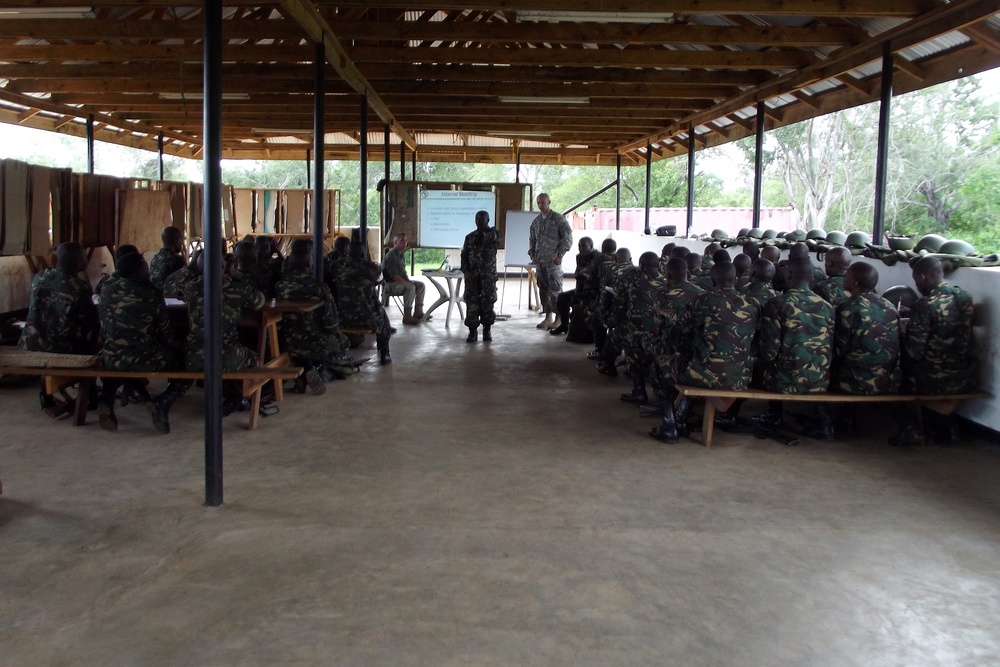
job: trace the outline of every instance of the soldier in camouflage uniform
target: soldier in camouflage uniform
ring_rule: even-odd
[[[912,273],[915,286],[922,296],[912,307],[909,322],[902,343],[901,357],[904,389],[917,394],[947,394],[967,392],[975,389],[976,373],[972,344],[973,303],[970,295],[959,287],[944,282],[942,263],[935,257],[922,257],[913,267]],[[922,442],[924,435],[912,418],[906,418],[900,433],[889,441],[894,445],[910,445]],[[949,438],[956,438],[954,421],[948,420]]]
[[[712,242],[707,245],[703,252],[702,266],[706,271],[710,271],[715,264],[714,253],[721,249],[721,245],[717,242]],[[664,273],[665,271],[665,263],[664,265]]]
[[[578,242],[578,252],[576,256],[576,266],[574,274],[576,282],[574,289],[561,292],[557,298],[557,306],[559,325],[549,330],[551,335],[557,335],[567,334],[571,323],[571,317],[576,317],[577,309],[581,307],[580,294],[581,289],[585,289],[588,274],[587,269],[595,256],[593,241],[590,237],[582,237]]]
[[[683,337],[691,342],[691,357],[677,375],[677,384],[716,389],[744,390],[750,383],[752,365],[752,342],[757,323],[757,310],[735,289],[736,271],[733,264],[719,263],[711,271],[714,287],[694,298],[686,310],[678,327]],[[661,425],[650,432],[651,436],[664,442],[675,442],[679,434],[684,435],[688,433],[687,419],[694,400],[685,396],[678,406],[675,415],[672,400],[663,400],[661,407],[663,415]]]
[[[612,270],[617,262],[616,256],[618,249],[614,239],[606,239],[602,243],[601,253],[596,253],[586,269],[587,278],[584,288],[586,294],[590,295],[590,300],[585,307],[587,322],[594,340],[595,348],[592,352],[587,354],[587,358],[595,360],[600,358],[607,335],[607,330],[603,323],[603,314],[605,301],[610,298],[605,289],[609,284]]]
[[[346,338],[341,335],[336,305],[328,287],[312,276],[312,258],[311,243],[302,239],[292,242],[289,257],[284,261],[283,271],[287,274],[276,286],[277,298],[295,300],[319,300],[323,303],[318,309],[305,313],[288,313],[284,315],[282,325],[285,348],[298,365],[306,366],[307,370],[303,379],[315,395],[324,394],[323,374],[342,379],[356,372],[356,367],[346,353]]]
[[[171,274],[166,280],[163,287],[163,291],[164,297],[183,299],[187,286],[194,281],[200,276],[200,272],[198,268],[203,249],[199,248],[192,253],[189,263]]]
[[[557,298],[562,289],[563,270],[561,265],[563,256],[571,249],[572,239],[572,228],[563,216],[550,208],[550,196],[542,192],[536,199],[540,212],[532,222],[529,231],[529,257],[536,266],[536,271],[540,303],[546,318],[536,327],[545,330],[559,325],[558,318],[553,319],[553,314],[557,312]]]
[[[791,260],[799,258],[809,259],[810,250],[808,245],[803,242],[796,242],[789,248],[788,255],[788,260],[780,262],[776,265],[776,274],[773,285],[776,291],[782,292],[788,287],[788,264]],[[809,282],[810,288],[818,282],[824,280],[826,277],[824,270],[813,265],[810,260],[810,270],[811,274]]]
[[[182,347],[174,338],[170,322],[161,291],[151,283],[150,270],[141,254],[134,253],[123,257],[119,262],[119,278],[106,284],[100,295],[100,313],[103,342],[101,353],[105,369],[150,372],[178,369],[182,368]],[[190,381],[171,381],[164,393],[152,400],[161,404],[160,412],[150,405],[154,425],[159,431],[170,432],[167,417],[170,405],[190,387]],[[122,381],[115,378],[103,378],[98,408],[100,425],[107,430],[116,430],[118,425],[114,412],[115,395]],[[164,397],[177,395],[167,405]]]
[[[497,278],[496,263],[499,240],[496,229],[489,226],[490,218],[489,213],[483,210],[476,213],[475,219],[476,229],[465,237],[461,253],[461,270],[464,276],[466,313],[465,322],[470,331],[466,342],[476,342],[478,335],[478,328],[481,322],[483,328],[483,340],[487,342],[492,341],[491,328],[496,319],[495,304],[497,297]]]
[[[150,272],[152,283],[158,288],[162,290],[168,277],[175,272],[182,268],[185,264],[182,254],[184,238],[184,234],[182,230],[172,226],[164,228],[161,234],[162,247],[154,256],[150,263]]]
[[[744,253],[740,253],[735,256],[732,263],[736,271],[737,275],[735,288],[740,292],[744,292],[748,289],[751,279],[752,264],[754,260],[748,255]]]
[[[829,388],[832,357],[834,314],[833,307],[808,287],[814,271],[808,256],[790,259],[787,266],[787,288],[784,293],[768,302],[762,313],[757,341],[757,358],[762,370],[764,388],[771,391],[793,394],[824,393]],[[826,404],[817,404],[817,423],[806,430],[806,435],[827,441],[833,438],[832,422]],[[758,425],[769,430],[781,426],[782,406],[780,401],[770,401],[768,410],[757,418]]]
[[[262,292],[267,299],[274,298],[274,286],[280,278],[283,261],[282,255],[278,252],[271,238],[267,236],[259,236],[254,240],[258,256],[256,269],[254,273],[253,282],[257,289]]]
[[[695,252],[689,252],[684,259],[688,263],[689,275],[689,281],[703,290],[707,290],[712,288],[713,284],[710,274],[703,268],[703,256]]]
[[[103,288],[108,282],[118,279],[118,265],[122,257],[128,254],[139,253],[137,246],[130,244],[123,244],[115,248],[115,264],[116,268],[109,274],[105,273],[94,288],[93,294],[100,295]]]
[[[831,387],[845,393],[864,395],[895,393],[900,389],[901,371],[899,364],[900,345],[898,316],[894,306],[875,292],[879,273],[871,264],[859,263],[850,267],[844,277],[844,284],[851,297],[838,307],[836,313],[834,359]]]
[[[624,323],[628,308],[628,298],[631,289],[638,275],[638,268],[632,264],[630,251],[626,248],[619,248],[616,252],[616,263],[611,267],[606,292],[609,296],[603,303],[602,314],[602,323],[607,333],[597,366],[599,372],[613,377],[617,377],[616,361],[621,351],[621,339],[613,335],[616,328]]]
[[[337,296],[337,290],[335,276],[342,271],[344,265],[348,259],[348,251],[350,243],[350,238],[343,236],[339,236],[334,240],[332,250],[324,256],[324,280],[330,289],[336,300]]]
[[[388,318],[375,293],[376,287],[381,277],[381,269],[379,265],[366,259],[364,246],[361,242],[351,241],[349,248],[349,257],[340,270],[333,275],[337,285],[337,304],[342,328],[370,329],[374,331],[381,364],[386,365],[392,362],[389,350],[390,326]]]
[[[849,249],[842,247],[836,247],[827,252],[825,258],[825,272],[827,277],[815,283],[814,291],[836,308],[848,300],[849,296],[845,288],[845,275],[851,265],[852,256]]]
[[[270,271],[259,271],[259,253],[254,242],[244,239],[235,246],[236,268],[240,280],[246,283],[252,288],[265,295],[265,299],[275,297],[274,287],[270,282]]]
[[[655,326],[655,309],[659,294],[668,287],[667,280],[658,270],[659,258],[654,252],[646,252],[640,256],[638,269],[628,295],[628,308],[625,320],[612,335],[618,338],[630,368],[633,381],[633,389],[629,392],[620,395],[621,400],[638,405],[647,404],[648,398],[645,383],[645,378],[653,361],[644,344],[644,339],[649,336]]]

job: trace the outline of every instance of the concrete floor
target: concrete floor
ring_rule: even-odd
[[[495,343],[468,345],[456,320],[403,328],[394,340],[392,367],[367,366],[351,380],[332,383],[324,397],[291,395],[255,432],[245,431],[246,414],[225,418],[225,506],[205,508],[200,391],[194,390],[174,409],[172,435],[157,435],[142,407],[120,408],[118,433],[52,421],[39,412],[33,384],[0,383],[0,665],[71,665],[986,665],[1000,662],[1000,455],[982,442],[899,451],[883,444],[891,427],[880,414],[868,413],[872,438],[792,447],[721,432],[710,450],[686,441],[667,447],[645,436],[652,423],[616,397],[628,384],[598,375],[580,347],[534,329],[535,317],[514,309],[514,318],[497,326]]]

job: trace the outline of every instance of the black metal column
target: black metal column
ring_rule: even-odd
[[[695,194],[695,133],[694,126],[690,127],[688,141],[689,145],[688,150],[687,195],[687,204],[686,235],[690,236],[693,225],[694,206]]]
[[[158,180],[163,181],[164,179],[164,137],[162,131],[158,136],[157,144],[158,150]]]
[[[323,266],[325,223],[324,197],[325,141],[325,49],[324,39],[315,45],[314,66],[314,112],[313,149],[314,155],[312,197],[313,272],[317,281],[323,281]]]
[[[621,178],[622,160],[620,152],[616,157],[616,230],[620,230],[621,216]]]
[[[219,507],[223,502],[222,368],[222,283],[224,244],[222,233],[221,143],[222,79],[222,0],[204,0],[203,125],[204,208],[203,212],[205,333],[204,352],[205,387],[205,449],[206,505]]]
[[[88,172],[90,174],[95,174],[95,157],[94,118],[93,114],[89,114],[87,118],[86,127],[87,156]]]
[[[311,149],[306,149],[306,164],[307,184],[307,189],[312,189],[312,170]]]
[[[417,160],[416,149],[415,147],[411,153],[411,172],[412,180],[416,182],[416,168]]]
[[[761,100],[757,105],[755,145],[753,201],[753,207],[752,228],[759,228],[760,224],[762,195],[763,167],[763,144],[765,125],[765,103]]]
[[[520,151],[518,147],[515,154],[515,183],[520,183],[520,174],[521,160]]]
[[[651,143],[647,140],[646,153],[646,172],[645,195],[645,213],[644,234],[651,234],[650,223],[651,189],[651,176],[652,152]]]
[[[405,142],[400,141],[400,181],[406,181],[406,147]]]
[[[385,238],[386,230],[390,229],[393,221],[393,213],[389,198],[389,190],[388,185],[391,180],[391,157],[390,128],[389,124],[384,124],[384,182],[385,186],[381,194],[382,198],[384,215],[383,220],[384,226],[380,233],[380,238]]]
[[[882,244],[884,229],[885,197],[887,174],[889,130],[893,81],[894,58],[889,42],[883,44],[882,73],[880,107],[878,131],[873,229],[872,236],[875,245]]]
[[[365,255],[368,256],[367,194],[368,168],[368,108],[367,95],[362,95],[360,102],[360,141],[359,152],[360,166],[360,200],[359,205],[360,227],[360,235],[365,247]]]

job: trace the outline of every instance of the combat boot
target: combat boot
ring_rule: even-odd
[[[662,420],[660,425],[652,429],[649,433],[650,436],[664,443],[673,444],[678,441],[678,434],[672,400],[664,400],[661,407],[662,411]]]
[[[466,339],[466,343],[475,343],[478,339],[478,327],[469,327],[469,333]]]
[[[822,441],[835,441],[835,433],[828,405],[822,404],[818,404],[815,409],[815,423],[807,425],[803,430],[803,434],[811,438]]]
[[[893,436],[888,439],[888,445],[896,447],[908,447],[917,446],[925,444],[925,437],[913,423],[907,423],[902,427],[897,435]]]
[[[377,342],[377,347],[379,356],[380,364],[383,365],[388,365],[392,363],[392,361],[389,350],[388,343],[386,342]]]
[[[110,431],[116,431],[118,427],[118,422],[114,412],[114,396],[109,403],[102,399],[98,405],[98,409],[99,425],[104,429]]]
[[[305,381],[313,395],[322,395],[327,390],[321,374],[317,368],[308,368],[304,374]]]
[[[545,319],[536,326],[536,329],[547,330],[551,327],[553,322],[551,313],[545,313]]]
[[[414,317],[410,308],[406,308],[403,315],[402,321],[404,325],[419,325],[422,321],[418,318]]]
[[[493,340],[491,330],[491,325],[487,325],[483,324],[483,331],[482,340],[485,342],[490,342]]]
[[[648,397],[643,374],[634,368],[632,369],[633,388],[630,392],[619,394],[622,401],[638,405],[643,405],[648,403]]]
[[[147,408],[151,414],[154,427],[162,433],[170,433],[169,412],[172,406],[185,392],[188,387],[182,387],[173,382],[169,382],[164,391],[159,395],[155,397],[147,404]]]
[[[690,428],[688,424],[688,419],[691,409],[694,404],[694,399],[684,396],[675,410],[675,421],[678,434],[685,437],[690,435]]]

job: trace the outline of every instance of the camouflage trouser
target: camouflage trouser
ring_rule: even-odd
[[[496,276],[483,277],[474,275],[465,281],[465,291],[464,298],[466,310],[465,325],[470,328],[478,327],[480,323],[486,326],[490,326],[494,323],[496,318],[495,305],[497,298]]]
[[[235,341],[224,341],[222,353],[223,371],[236,370],[248,367],[256,364],[258,357],[256,352],[234,340]],[[185,366],[188,371],[204,371],[204,349],[190,347],[186,350],[185,359]]]
[[[550,263],[539,263],[536,268],[536,278],[539,290],[540,305],[544,313],[557,313],[557,297],[562,290],[563,280],[563,271],[561,265],[554,265]]]

